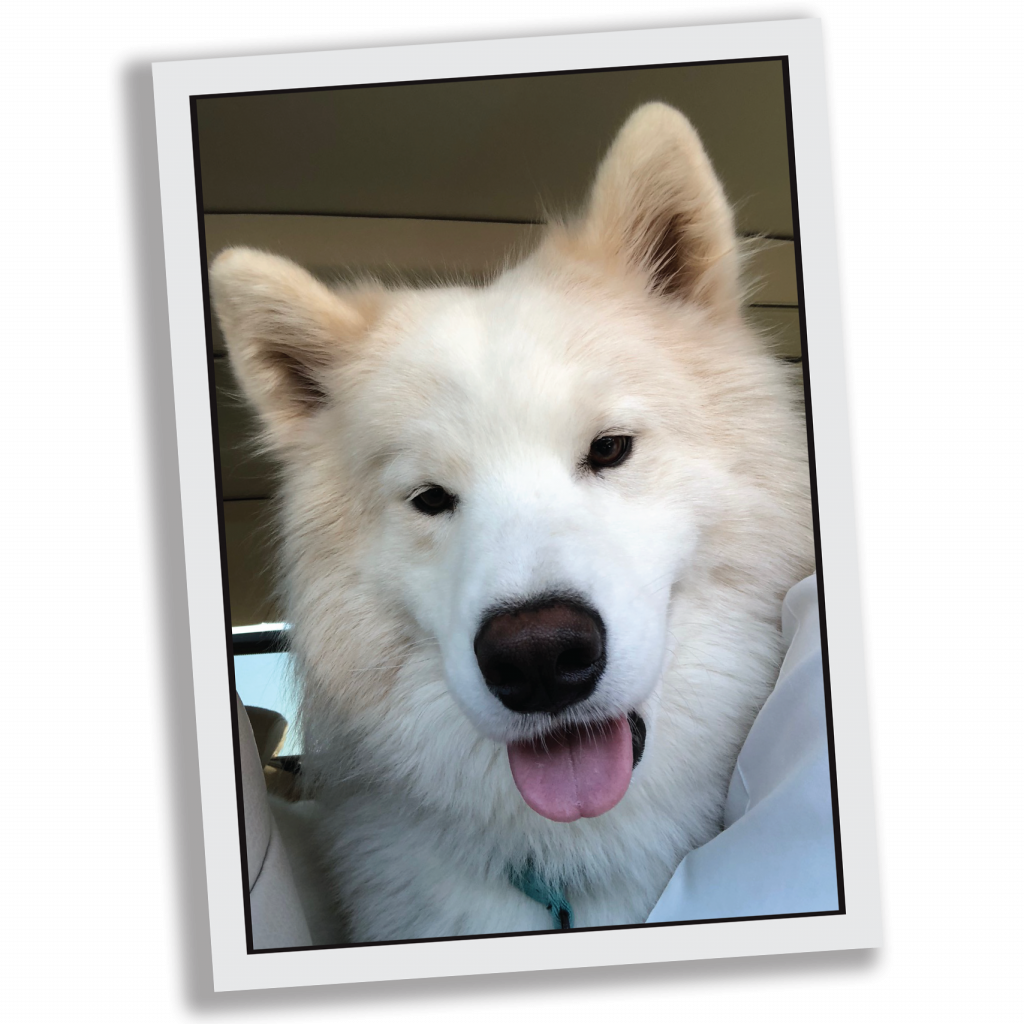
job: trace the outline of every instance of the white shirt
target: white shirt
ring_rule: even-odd
[[[839,906],[816,579],[813,575],[794,586],[784,599],[782,616],[783,634],[789,645],[776,686],[757,717],[742,748],[730,783],[725,810],[725,830],[684,858],[649,917],[649,922],[719,919],[837,910]]]

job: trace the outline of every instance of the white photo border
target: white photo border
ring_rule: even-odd
[[[521,971],[878,946],[881,930],[857,551],[822,41],[819,21],[803,20],[157,63],[153,68],[177,433],[214,978],[217,991]],[[802,313],[811,398],[819,532],[819,592],[827,610],[834,758],[841,824],[845,914],[640,926],[621,929],[403,943],[248,954],[243,886],[240,881],[234,729],[225,646],[225,611],[210,399],[203,269],[197,215],[191,98],[201,95],[331,87],[780,57],[787,59],[799,209],[798,260],[802,252]]]

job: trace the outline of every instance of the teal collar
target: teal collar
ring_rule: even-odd
[[[551,912],[556,929],[567,930],[573,927],[573,914],[571,905],[566,897],[563,889],[552,886],[537,872],[531,860],[527,860],[526,864],[519,869],[508,867],[508,878],[512,885],[527,896],[543,906]]]

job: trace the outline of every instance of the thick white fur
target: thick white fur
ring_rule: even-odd
[[[552,226],[536,252],[485,287],[330,290],[286,260],[249,250],[228,250],[211,267],[212,292],[238,379],[264,420],[267,443],[280,457],[283,582],[301,681],[306,767],[317,791],[314,849],[332,877],[339,915],[317,940],[367,941],[550,928],[549,913],[508,884],[506,871],[527,861],[569,891],[578,927],[643,921],[683,855],[719,830],[726,788],[740,745],[773,682],[780,658],[779,608],[786,589],[813,569],[805,433],[791,381],[742,321],[732,214],[695,133],[679,112],[654,103],[638,110],[623,128],[598,172],[588,208],[581,220]],[[621,803],[601,817],[557,824],[531,811],[512,783],[505,744],[551,730],[553,718],[513,714],[485,688],[472,645],[485,609],[553,591],[581,594],[604,617],[608,666],[592,698],[563,712],[563,718],[595,723],[637,709],[648,724],[646,752]],[[635,450],[623,465],[594,474],[583,465],[591,441],[601,435],[629,433]],[[460,499],[454,512],[431,517],[416,511],[409,499],[427,484],[442,486]]]

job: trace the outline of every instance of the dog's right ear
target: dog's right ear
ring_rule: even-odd
[[[723,190],[693,126],[678,110],[656,101],[639,107],[621,128],[597,172],[586,216],[578,230],[578,245],[594,259],[618,258],[642,274],[652,292],[691,301],[717,314],[732,315],[740,310],[739,264],[732,212]]]
[[[234,374],[265,425],[267,439],[274,447],[285,448],[299,440],[310,417],[328,402],[330,378],[333,370],[344,360],[347,348],[370,328],[364,310],[324,286],[309,273],[289,260],[251,249],[235,248],[222,252],[210,267],[209,278],[212,303],[225,338]]]

